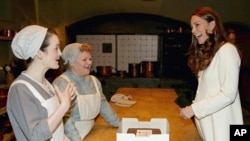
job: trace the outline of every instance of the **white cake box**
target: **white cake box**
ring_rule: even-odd
[[[122,120],[117,132],[116,137],[116,141],[169,141],[169,124],[166,118],[153,118],[149,121],[138,121],[138,119],[136,118],[122,118]],[[140,129],[160,129],[160,134],[152,134],[152,131],[151,133],[146,130],[138,130]],[[129,128],[130,129],[132,128],[136,128],[138,129],[136,134],[132,133],[127,133]],[[140,132],[140,134],[137,133]]]

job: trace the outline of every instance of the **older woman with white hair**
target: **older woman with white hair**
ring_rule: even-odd
[[[75,87],[73,84],[69,83],[66,87],[64,91],[60,91],[56,85],[55,88],[46,80],[45,75],[48,69],[55,69],[59,68],[59,59],[61,55],[60,46],[58,37],[53,29],[35,25],[31,25],[22,29],[14,38],[11,45],[13,53],[17,58],[28,61],[28,68],[20,74],[12,83],[8,92],[7,107],[7,111],[15,136],[18,141],[43,141],[47,140],[54,141],[70,141],[64,134],[62,118],[69,108],[72,99],[74,99]]]
[[[64,90],[67,84],[71,82],[74,83],[77,89],[76,92],[77,97],[70,110],[65,116],[64,120],[65,124],[64,128],[65,134],[69,137],[71,141],[76,141],[83,140],[85,137],[91,130],[94,124],[94,120],[100,113],[108,123],[115,127],[118,127],[120,120],[117,115],[112,109],[107,101],[107,100],[103,93],[100,81],[94,76],[90,75],[92,64],[92,57],[91,52],[92,48],[89,44],[85,43],[84,44],[78,43],[73,43],[66,46],[63,51],[62,57],[66,64],[68,64],[67,70],[55,79],[53,83],[58,85],[59,89]]]

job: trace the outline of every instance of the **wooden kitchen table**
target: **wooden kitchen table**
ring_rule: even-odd
[[[191,119],[185,120],[179,116],[179,108],[175,101],[177,95],[174,89],[158,88],[119,88],[116,92],[116,94],[123,94],[127,96],[130,95],[134,98],[132,99],[138,102],[130,108],[119,107],[114,104],[115,103],[109,102],[113,108],[117,113],[120,118],[138,118],[139,121],[150,121],[151,118],[165,118],[168,120],[170,129],[170,141],[201,141],[195,125]],[[116,141],[116,136],[117,128],[112,127],[107,123],[104,120],[100,115],[96,120],[95,124],[92,130],[89,134],[84,141]]]

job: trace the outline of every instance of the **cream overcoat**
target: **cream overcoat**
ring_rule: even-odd
[[[195,114],[195,122],[197,126],[199,132],[202,138],[206,141],[229,141],[230,135],[229,129],[231,124],[243,124],[242,112],[239,94],[238,87],[239,76],[240,66],[241,61],[238,53],[236,47],[232,44],[226,43],[218,50],[208,68],[200,72],[199,75],[198,82],[199,82],[196,94],[195,100],[193,101],[192,108]]]

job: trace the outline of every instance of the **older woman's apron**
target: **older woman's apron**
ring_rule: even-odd
[[[49,99],[44,99],[40,94],[29,82],[22,80],[17,80],[13,82],[12,87],[15,84],[20,83],[26,85],[37,99],[39,100],[44,108],[46,108],[46,109],[48,113],[48,117],[55,111],[59,104],[59,101],[57,96],[55,95]],[[61,121],[60,125],[58,127],[52,134],[52,139],[51,137],[50,141],[62,141],[64,140],[64,136],[63,121]],[[52,90],[55,94],[53,86],[47,81],[46,80],[47,85],[51,88],[49,89]]]
[[[94,77],[92,75],[91,78],[93,82],[97,92],[93,94],[88,94],[80,95],[76,90],[77,98],[77,102],[79,110],[80,118],[80,120],[79,121],[75,121],[75,125],[80,135],[81,139],[84,139],[85,137],[90,131],[93,128],[94,122],[95,117],[100,113],[101,101],[101,96],[98,88],[97,83]],[[60,75],[69,82],[71,82],[67,76],[63,74],[64,75]]]

